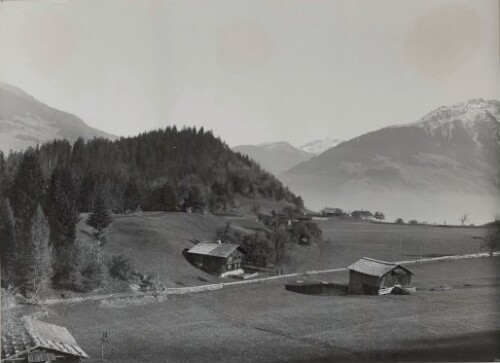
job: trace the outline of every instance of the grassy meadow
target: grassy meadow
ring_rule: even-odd
[[[497,307],[500,293],[498,280],[500,257],[414,264],[409,267],[415,273],[414,284],[418,288],[416,294],[409,296],[310,296],[286,291],[282,283],[229,287],[221,290],[181,296],[170,296],[162,302],[147,299],[63,304],[50,307],[48,316],[44,320],[65,326],[71,331],[84,350],[94,358],[100,355],[100,337],[103,331],[109,331],[110,339],[105,352],[107,362],[232,362],[236,360],[244,362],[268,362],[367,361],[492,360],[500,355],[500,312]],[[429,291],[444,284],[450,287],[451,291]],[[339,276],[322,276],[327,279]]]
[[[342,217],[317,222],[323,233],[323,241],[309,246],[294,246],[290,254],[290,259],[285,268],[285,273],[346,267],[359,258],[365,256],[390,261],[413,260],[419,258],[421,248],[422,258],[480,252],[481,240],[473,237],[482,237],[486,229],[477,227],[472,228],[442,227],[416,225],[378,224]],[[240,217],[234,216],[218,216],[183,213],[153,212],[145,212],[140,214],[130,215],[115,215],[114,220],[107,233],[108,242],[104,250],[110,254],[124,254],[131,259],[139,271],[158,275],[165,285],[171,287],[191,286],[218,282],[217,278],[198,269],[189,264],[182,255],[183,249],[191,247],[199,241],[214,239],[216,229],[231,223],[232,227],[244,233],[266,228],[251,216]],[[78,237],[84,245],[94,243],[90,235],[90,228],[84,223],[87,216],[83,215],[78,226]]]

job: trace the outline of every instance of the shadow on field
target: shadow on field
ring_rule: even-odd
[[[339,358],[343,361],[356,362],[376,362],[389,361],[393,362],[436,361],[487,361],[491,362],[500,357],[500,331],[489,331],[480,333],[456,336],[445,338],[437,338],[430,340],[414,340],[405,342],[401,342],[401,348],[396,350],[368,351]],[[306,360],[291,361],[295,363],[324,362],[332,362],[332,357],[326,356],[318,359]]]

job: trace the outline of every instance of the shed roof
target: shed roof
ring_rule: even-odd
[[[204,242],[200,242],[195,246],[188,250],[188,253],[198,254],[219,257],[229,257],[235,250],[240,249],[244,254],[245,252],[239,245],[235,244],[226,243]]]
[[[2,332],[2,358],[12,358],[38,348],[53,350],[61,353],[84,358],[89,357],[78,345],[73,337],[66,328],[29,318],[24,319],[6,324],[6,328]]]
[[[399,267],[405,270],[411,274],[413,274],[412,272],[398,264],[382,261],[377,260],[365,257],[364,257],[349,266],[348,269],[354,271],[367,275],[380,277],[386,274],[391,271],[397,267]]]

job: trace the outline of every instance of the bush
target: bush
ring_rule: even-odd
[[[409,224],[414,225],[418,224],[418,221],[414,219],[413,219],[409,221]]]
[[[79,280],[77,284],[77,289],[83,292],[91,291],[101,286],[103,279],[103,272],[98,262],[94,259],[88,259],[84,265],[81,271],[81,275]]]
[[[396,224],[404,224],[404,220],[401,218],[397,218],[395,221]]]
[[[126,256],[122,255],[117,255],[111,257],[108,262],[108,267],[110,275],[113,278],[121,280],[126,281],[130,280],[133,276],[133,267],[129,260]]]

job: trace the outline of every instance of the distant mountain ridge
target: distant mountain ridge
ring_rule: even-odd
[[[258,163],[266,170],[276,175],[278,175],[293,167],[301,162],[309,159],[314,155],[301,150],[297,148],[285,141],[265,143],[257,145],[242,145],[231,148],[232,150],[247,155]]]
[[[116,139],[117,137],[89,126],[82,120],[75,115],[52,108],[34,98],[19,88],[6,83],[0,82],[0,149],[6,153],[11,150],[18,151],[53,139],[64,138],[73,141],[80,137],[87,139],[98,137],[112,139]]]
[[[320,139],[309,142],[299,147],[300,150],[313,154],[317,155],[331,148],[336,146],[342,142],[343,142],[343,140],[327,137],[329,138]]]
[[[475,99],[439,108],[429,113],[416,122],[388,127],[346,141],[310,160],[303,162],[282,175],[282,180],[317,208],[329,203],[335,206],[342,204],[354,208],[390,208],[393,213],[412,215],[411,209],[421,202],[422,207],[429,205],[424,199],[435,202],[441,197],[441,203],[426,211],[414,211],[413,216],[422,215],[427,218],[439,209],[443,209],[435,218],[445,218],[448,203],[448,215],[468,212],[484,216],[485,220],[491,220],[496,208],[500,209],[497,197],[500,193],[500,101]],[[479,197],[483,202],[473,206],[468,197]],[[450,196],[449,201],[443,201],[446,195]],[[459,202],[468,199],[467,203]]]

